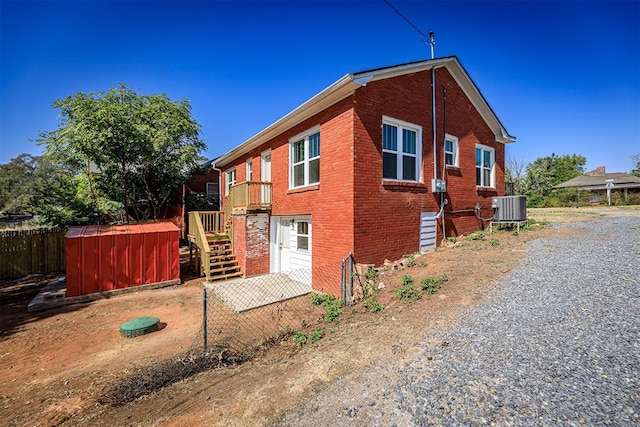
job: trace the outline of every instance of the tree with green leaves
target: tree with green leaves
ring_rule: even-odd
[[[554,186],[569,180],[585,173],[586,157],[577,154],[557,156],[554,152],[551,156],[543,157],[537,159],[526,167],[526,176],[524,184],[524,194],[528,197],[530,205],[539,205],[539,202],[550,195]]]
[[[36,202],[43,192],[55,184],[56,171],[53,165],[41,156],[34,156],[24,153],[16,157],[6,164],[0,164],[0,212],[6,212],[31,214],[36,213]]]
[[[634,168],[631,172],[631,174],[635,176],[640,177],[640,153],[636,154],[631,157],[632,159],[635,163],[635,170]]]
[[[134,220],[138,221],[161,217],[180,191],[187,178],[186,171],[196,166],[201,159],[200,153],[207,147],[200,139],[200,125],[193,119],[189,102],[185,99],[175,102],[164,95],[140,95],[123,84],[104,92],[76,94],[54,102],[54,108],[60,109],[61,121],[57,130],[41,132],[38,142],[45,146],[45,158],[65,171],[64,184],[48,203],[60,211],[69,210],[64,216],[96,224]],[[72,213],[78,207],[78,215]]]

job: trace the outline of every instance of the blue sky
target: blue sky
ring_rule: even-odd
[[[272,123],[347,73],[429,58],[430,53],[421,36],[382,0],[343,1],[72,1],[0,0],[0,164],[22,153],[39,154],[43,148],[33,142],[40,130],[56,130],[58,111],[51,107],[54,100],[79,92],[104,91],[123,82],[141,94],[165,93],[172,99],[190,99],[194,118],[200,123],[210,159],[224,153]],[[412,1],[390,0],[393,5],[426,34],[435,31],[437,57],[456,54],[509,132],[518,139],[507,147],[507,157],[530,163],[538,157],[577,153],[587,157],[587,170],[604,164],[608,171],[630,171],[635,166],[630,156],[640,153],[640,1]]]

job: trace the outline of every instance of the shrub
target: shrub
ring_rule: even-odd
[[[423,291],[428,294],[432,294],[436,292],[440,287],[443,282],[447,280],[446,274],[443,274],[437,278],[425,278],[421,280],[420,284]]]
[[[417,291],[412,283],[410,283],[401,287],[395,291],[396,294],[401,301],[413,301],[421,299],[421,296],[418,290]]]
[[[371,266],[368,266],[368,267],[364,275],[366,280],[372,280],[378,277],[379,274],[377,270]]]
[[[295,334],[294,343],[300,346],[301,346],[307,342],[307,336],[306,334],[302,332],[299,332]]]
[[[364,302],[364,306],[366,310],[370,310],[374,313],[382,312],[384,310],[384,306],[377,301],[375,297]]]
[[[314,294],[311,298],[312,304],[316,305],[320,305],[324,306],[327,311],[325,316],[325,320],[329,322],[337,322],[339,318],[344,312],[339,301],[337,301],[335,296],[328,294]]]
[[[320,340],[323,336],[323,330],[318,327],[316,327],[309,336],[309,341],[310,343],[314,343]]]

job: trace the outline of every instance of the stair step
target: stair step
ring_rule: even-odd
[[[227,260],[231,260],[235,261],[235,256],[232,254],[223,254],[219,255],[214,255],[210,256],[210,262],[219,262]]]
[[[211,280],[219,277],[225,277],[238,276],[242,276],[242,274],[239,270],[238,268],[234,269],[226,269],[224,270],[212,271],[209,276]]]
[[[237,260],[233,259],[233,260],[222,261],[211,263],[210,262],[210,267],[211,271],[221,268],[239,268],[237,261]]]
[[[212,266],[210,269],[211,274],[212,273],[222,273],[220,272],[226,273],[230,271],[237,270],[239,270],[239,267],[236,262],[233,263],[229,263],[225,265]]]
[[[237,273],[224,274],[226,275],[212,276],[210,277],[210,281],[215,282],[215,281],[219,281],[228,280],[234,278],[239,278],[243,276],[240,272],[235,272]]]
[[[233,248],[230,246],[226,247],[210,247],[210,253],[231,253],[233,252]]]
[[[222,245],[218,245],[211,244],[209,247],[211,251],[231,251],[232,249],[232,245],[230,244]]]

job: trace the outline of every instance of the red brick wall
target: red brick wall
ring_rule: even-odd
[[[246,230],[245,234],[244,267],[242,270],[246,277],[269,273],[269,216],[266,214],[248,214],[245,218],[245,222]]]
[[[355,217],[354,254],[357,262],[380,264],[386,259],[397,259],[418,250],[420,212],[439,212],[439,195],[430,192],[433,176],[433,146],[431,70],[395,78],[373,82],[357,91],[355,97],[355,195],[354,206]],[[447,71],[443,68],[436,71],[436,119],[438,162],[438,177],[442,178],[444,134],[444,110],[443,87],[447,86],[446,132],[459,138],[459,167],[447,171],[447,198],[450,202],[445,209],[446,236],[472,232],[480,228],[482,223],[475,217],[473,210],[476,203],[481,203],[483,216],[491,215],[491,197],[504,194],[504,145],[495,142],[495,136]],[[389,183],[382,180],[382,115],[422,126],[422,183]],[[494,148],[496,160],[496,188],[479,191],[475,184],[475,143],[480,143]],[[440,219],[438,240],[442,239]]]
[[[246,260],[247,243],[246,228],[246,215],[233,215],[233,251],[239,266],[243,275],[246,275],[246,267],[247,269]]]
[[[260,177],[260,153],[269,147],[272,151],[273,215],[312,215],[312,248],[314,268],[325,265],[338,266],[342,258],[353,250],[357,262],[380,264],[385,258],[395,259],[418,250],[420,212],[437,212],[439,208],[439,195],[431,193],[431,180],[433,176],[433,152],[431,102],[431,71],[427,71],[395,78],[372,82],[357,90],[355,94],[272,140],[223,168],[236,166],[238,183],[244,180],[244,162],[248,156],[253,157],[254,177]],[[447,87],[446,132],[459,138],[459,168],[447,168],[448,192],[444,195],[449,201],[444,219],[447,236],[472,232],[483,226],[472,211],[477,202],[482,205],[482,216],[491,216],[491,197],[504,194],[504,145],[495,142],[495,137],[446,69],[442,68],[436,71],[438,175],[442,179],[444,128],[443,86]],[[382,180],[382,115],[422,126],[422,183],[391,184]],[[288,190],[289,138],[319,124],[321,128],[320,184],[303,190]],[[496,189],[478,189],[475,184],[475,143],[495,148]],[[438,239],[443,237],[440,229]]]
[[[211,167],[206,175],[196,175],[192,176],[187,185],[187,189],[192,192],[202,193],[206,193],[206,183],[209,182],[218,183],[218,172]]]
[[[352,139],[353,117],[352,98],[347,98],[319,114],[275,138],[228,165],[224,165],[223,171],[235,166],[237,181],[242,182],[245,178],[245,162],[248,156],[252,157],[254,180],[260,176],[260,153],[271,148],[272,202],[272,215],[280,216],[289,215],[311,215],[312,223],[312,261],[314,269],[314,283],[322,283],[319,290],[339,294],[341,260],[353,250],[353,148]],[[317,125],[320,125],[321,144],[320,153],[320,184],[300,189],[289,190],[289,139]],[[242,271],[247,272],[251,267],[245,264]],[[315,278],[321,272],[323,276],[322,281]]]

